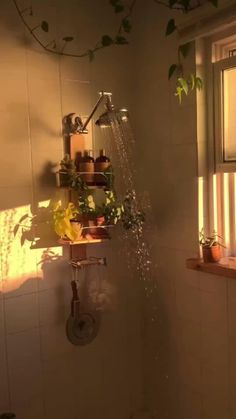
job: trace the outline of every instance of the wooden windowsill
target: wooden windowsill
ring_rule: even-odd
[[[210,273],[212,274],[236,279],[236,257],[226,257],[221,259],[219,263],[205,263],[202,259],[196,258],[187,259],[186,262],[186,267],[189,269],[197,270],[198,271]]]

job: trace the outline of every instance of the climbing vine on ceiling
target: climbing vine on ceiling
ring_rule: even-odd
[[[114,13],[121,16],[119,25],[114,34],[106,34],[102,35],[96,44],[92,47],[78,53],[70,52],[69,48],[69,44],[75,41],[74,36],[66,35],[59,39],[49,39],[47,43],[43,39],[42,34],[47,32],[50,36],[50,26],[47,20],[44,20],[34,27],[31,22],[34,11],[32,6],[22,9],[19,4],[18,0],[12,0],[22,22],[29,33],[40,46],[46,51],[55,55],[82,58],[87,56],[91,62],[95,55],[99,50],[116,45],[121,46],[129,43],[129,35],[133,27],[132,16],[138,0],[132,0],[128,2],[124,0],[107,0],[111,6]],[[195,89],[202,90],[202,79],[193,73],[186,75],[184,69],[184,61],[189,54],[191,47],[191,43],[179,45],[176,56],[176,62],[171,65],[168,71],[168,79],[176,77],[176,87],[175,94],[181,103],[183,94],[187,95]],[[175,11],[186,14],[202,6],[203,3],[211,3],[214,7],[218,7],[218,0],[149,0],[163,7],[169,8],[170,12]],[[165,35],[169,36],[175,32],[179,31],[174,18],[170,18],[167,23]]]

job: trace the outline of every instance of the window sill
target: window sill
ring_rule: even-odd
[[[186,267],[189,269],[197,270],[198,271],[210,273],[212,274],[236,279],[236,257],[225,257],[221,259],[219,263],[206,263],[201,259],[194,258],[188,259],[186,261]]]

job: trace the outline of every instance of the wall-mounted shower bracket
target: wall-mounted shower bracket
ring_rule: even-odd
[[[106,102],[106,106],[107,110],[112,110],[113,106],[111,100],[112,93],[110,92],[100,91],[99,94],[99,98],[93,108],[90,114],[84,123],[82,122],[82,118],[79,116],[75,116],[76,114],[75,113],[71,113],[64,117],[63,122],[63,131],[65,135],[82,134],[87,134],[88,132],[87,127],[91,119],[101,103],[104,99]]]
[[[89,257],[91,258],[83,259],[73,259],[68,262],[73,268],[78,269],[82,269],[88,266],[94,265],[98,265],[107,266],[107,262],[105,257],[97,258],[99,257]]]

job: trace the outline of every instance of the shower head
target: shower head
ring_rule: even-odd
[[[128,120],[128,113],[127,109],[120,109],[118,110],[114,109],[113,104],[112,107],[106,105],[107,110],[101,115],[100,116],[95,123],[95,124],[101,128],[106,128],[111,126],[112,121],[116,120],[119,124]]]
[[[121,124],[123,122],[128,120],[128,111],[125,109],[115,110],[111,100],[112,94],[111,92],[101,91],[99,93],[99,98],[96,103],[90,114],[83,124],[82,119],[79,115],[75,117],[75,113],[71,113],[63,119],[64,132],[69,135],[78,133],[79,134],[87,134],[88,132],[87,127],[90,121],[100,105],[105,100],[105,112],[100,116],[96,122],[96,126],[97,125],[101,127],[106,127],[111,126],[112,121],[116,121]]]

